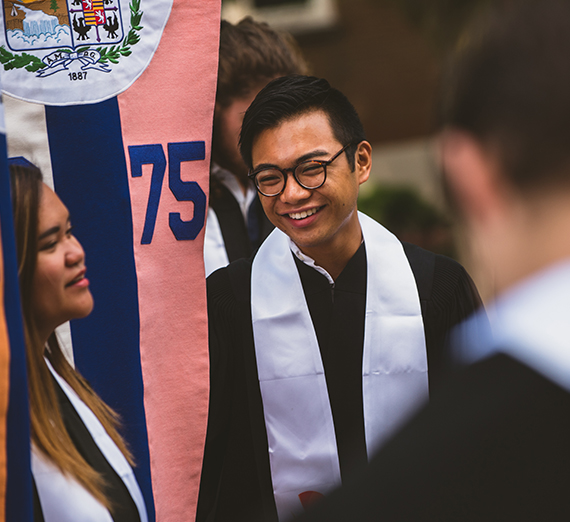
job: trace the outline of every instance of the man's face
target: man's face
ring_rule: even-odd
[[[273,197],[260,196],[263,207],[270,221],[292,239],[303,252],[317,260],[324,255],[335,255],[360,244],[361,234],[356,208],[359,185],[368,178],[370,167],[369,155],[370,149],[366,142],[362,142],[356,154],[356,168],[351,171],[346,155],[342,154],[327,167],[327,179],[323,186],[311,191],[300,186],[289,172],[284,191],[280,195]],[[290,168],[307,159],[329,160],[346,144],[339,142],[334,136],[327,115],[321,111],[314,111],[283,122],[275,128],[265,130],[254,140],[252,151],[253,170],[262,165]],[[368,157],[363,160],[363,147]]]
[[[247,168],[242,159],[238,148],[240,130],[245,112],[257,94],[258,90],[254,90],[249,95],[235,99],[226,108],[220,105],[216,105],[214,124],[213,153],[213,160],[223,168],[228,170],[241,180],[247,180]]]

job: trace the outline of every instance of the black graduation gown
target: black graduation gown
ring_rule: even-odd
[[[267,442],[256,364],[251,321],[250,296],[251,259],[235,262],[208,277],[208,300],[211,376],[210,407],[206,443],[196,521],[277,521],[277,515],[272,491]],[[333,305],[331,313],[319,313],[326,303],[325,294],[332,297],[326,278],[302,263],[297,264],[321,351],[330,395],[343,480],[366,459],[362,411],[361,368],[366,282],[366,263],[365,250],[362,246],[335,283],[335,298],[345,289],[344,304],[339,311]],[[480,298],[469,276],[461,266],[451,259],[433,254],[413,245],[403,244],[415,277],[419,293],[427,347],[430,391],[441,382],[450,362],[446,352],[446,338],[449,330],[480,306]],[[346,330],[345,338],[356,350],[338,350],[344,344],[333,341]],[[346,404],[342,404],[345,396],[351,397]],[[347,360],[343,353],[353,354]],[[356,289],[349,296],[351,285]],[[350,314],[351,308],[360,312]]]
[[[372,522],[435,521],[439,522],[538,521],[568,520],[570,513],[570,394],[525,365],[506,355],[499,354],[470,366],[447,383],[421,412],[382,448],[365,471],[353,482],[336,491],[297,522],[334,522],[347,521]]]

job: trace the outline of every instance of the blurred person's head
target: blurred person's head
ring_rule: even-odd
[[[256,185],[264,211],[272,224],[288,235],[301,250],[336,277],[360,245],[362,236],[357,214],[357,199],[360,185],[368,179],[371,167],[371,148],[365,137],[361,122],[353,106],[341,92],[331,87],[326,80],[304,76],[289,76],[275,79],[262,89],[246,112],[243,122],[240,143],[242,156]]]
[[[508,2],[494,7],[471,26],[462,39],[443,79],[440,106],[442,160],[448,186],[457,208],[464,218],[475,250],[486,266],[494,269],[498,288],[502,290],[541,267],[570,255],[570,241],[565,240],[570,220],[570,95],[570,3],[560,0],[542,0],[531,2]]]
[[[239,154],[238,141],[242,121],[245,111],[258,92],[272,79],[281,76],[306,72],[307,66],[291,36],[285,33],[280,33],[269,27],[266,23],[254,21],[250,16],[234,25],[224,20],[221,23],[218,76],[213,133],[212,157],[217,164],[233,173],[244,184],[247,179],[247,170]]]

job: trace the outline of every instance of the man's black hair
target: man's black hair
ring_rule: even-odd
[[[355,152],[358,144],[366,139],[361,121],[356,111],[344,94],[334,88],[325,80],[310,76],[290,75],[273,80],[264,88],[258,94],[246,112],[243,120],[240,138],[240,151],[246,165],[252,169],[252,148],[254,140],[264,130],[274,128],[285,121],[313,111],[323,111],[328,117],[334,137],[344,146],[350,143],[351,147],[347,148],[346,153],[350,167],[353,171],[355,164]]]
[[[570,2],[562,0],[519,1],[496,5],[474,24],[461,40],[461,44],[443,78],[440,103],[440,126],[463,129],[472,135],[497,158],[503,173],[518,190],[529,192],[540,186],[558,185],[570,182]]]

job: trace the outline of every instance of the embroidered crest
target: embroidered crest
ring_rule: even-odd
[[[130,5],[131,17],[131,26],[126,40],[123,45],[119,45],[124,39],[123,23],[119,6],[121,0],[45,0],[26,4],[17,0],[11,1],[3,0],[4,5],[5,27],[7,43],[11,51],[39,51],[57,47],[56,51],[47,54],[40,60],[37,56],[24,53],[19,56],[12,53],[4,47],[0,48],[0,60],[5,69],[15,67],[23,67],[39,76],[47,76],[67,69],[70,62],[78,59],[81,63],[81,70],[93,69],[109,73],[108,60],[116,63],[120,56],[127,56],[131,54],[130,47],[139,41],[140,22],[142,15],[140,8],[140,0],[132,0]],[[92,44],[87,47],[78,48],[82,44]]]
[[[102,99],[109,97],[99,90],[87,89],[91,94],[76,100],[74,96],[63,98],[55,93],[55,84],[62,88],[62,81],[84,83],[80,88],[84,90],[87,84],[92,86],[101,82],[102,78],[116,71],[119,63],[125,66],[119,75],[128,78],[127,85],[120,89],[113,88],[115,94],[127,87],[146,67],[157,45],[170,11],[172,0],[155,0],[152,14],[144,16],[153,30],[145,30],[141,0],[2,0],[3,32],[0,44],[0,61],[9,80],[2,83],[8,93],[28,100],[59,104],[90,101],[96,101],[103,93]],[[136,58],[134,68],[125,62],[131,60],[141,37],[148,38],[156,45],[142,47],[143,55]],[[47,91],[38,85],[29,89],[16,87],[25,77],[27,84],[32,78],[46,84]],[[59,77],[57,81],[48,82],[55,77]],[[10,85],[15,86],[15,91],[11,90]],[[14,82],[9,82],[12,75]]]

